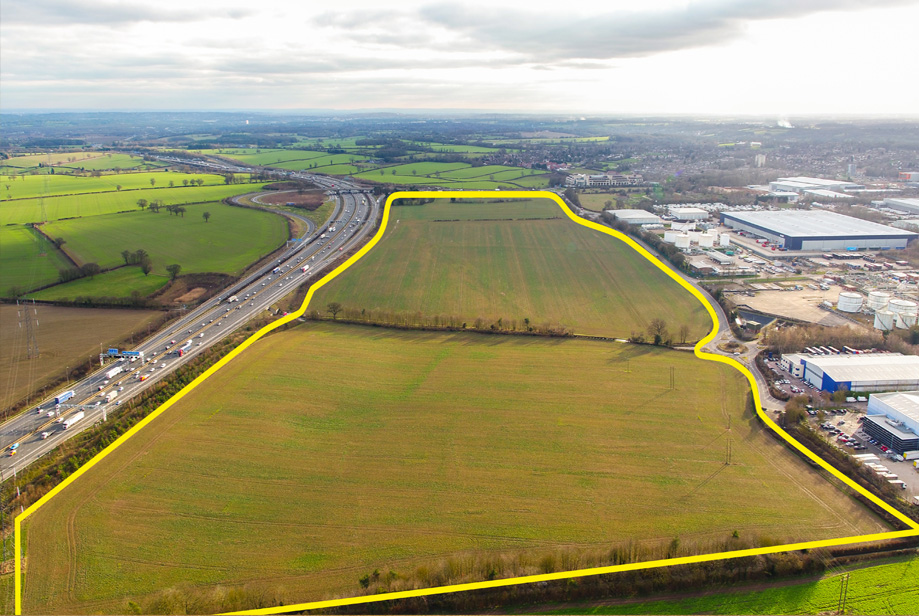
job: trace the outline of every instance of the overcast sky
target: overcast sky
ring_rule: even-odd
[[[544,112],[611,113],[760,114],[782,116],[812,114],[918,115],[917,75],[919,0],[674,0],[551,2],[504,0],[483,2],[344,0],[317,2],[269,0],[1,0],[0,5],[0,109],[339,109],[430,108]]]

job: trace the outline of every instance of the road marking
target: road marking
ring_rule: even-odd
[[[742,364],[730,358],[703,351],[703,347],[718,335],[719,323],[716,311],[699,291],[631,238],[616,230],[576,216],[556,194],[546,191],[413,191],[393,193],[387,198],[378,232],[356,253],[310,287],[299,309],[260,329],[59,484],[15,518],[15,615],[21,615],[21,523],[52,498],[259,339],[268,333],[302,316],[316,292],[358,261],[377,244],[386,229],[392,202],[400,198],[485,198],[522,199],[547,198],[555,201],[569,218],[576,223],[623,241],[688,291],[702,303],[712,319],[713,330],[696,344],[694,354],[701,359],[723,363],[740,371],[747,379],[753,392],[757,415],[768,427],[821,468],[907,526],[909,530],[897,531],[708,554],[512,578],[290,605],[229,613],[243,615],[266,615],[360,604],[574,578],[718,560],[908,537],[919,536],[919,524],[895,509],[832,466],[789,435],[770,419],[763,410],[760,393],[753,373]]]

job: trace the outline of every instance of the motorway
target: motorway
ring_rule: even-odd
[[[262,315],[276,302],[294,290],[308,277],[325,269],[345,251],[356,245],[372,230],[381,210],[382,197],[375,198],[364,190],[343,180],[308,174],[295,174],[337,193],[336,208],[328,222],[317,229],[310,221],[305,236],[278,255],[277,259],[236,283],[216,297],[205,302],[138,345],[132,352],[143,352],[143,357],[112,357],[110,362],[78,382],[70,384],[56,393],[73,390],[73,397],[56,405],[54,396],[0,425],[0,478],[7,479],[79,432],[107,419],[121,404],[164,378],[214,344],[256,317]],[[66,428],[64,422],[81,412],[86,416]],[[106,372],[121,367],[121,372],[106,379]],[[180,355],[176,351],[184,346],[188,350]]]

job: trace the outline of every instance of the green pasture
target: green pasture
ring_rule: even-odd
[[[806,581],[748,590],[713,592],[704,596],[683,599],[636,602],[620,605],[603,605],[592,607],[567,606],[561,610],[540,613],[565,614],[631,615],[652,614],[736,614],[741,615],[779,614],[783,615],[814,614],[835,614],[841,606],[840,587],[846,574],[848,579],[844,613],[850,615],[875,615],[908,616],[916,614],[919,607],[919,556],[876,565],[862,565],[845,571],[837,570],[816,581]]]
[[[37,232],[27,226],[0,226],[0,295],[7,295],[12,287],[25,291],[56,282],[58,278],[58,270],[72,266],[52,244]]]
[[[78,297],[113,297],[124,298],[131,297],[135,291],[143,297],[150,295],[164,286],[169,282],[169,276],[151,273],[145,276],[139,266],[129,266],[103,273],[92,278],[84,278],[61,284],[27,295],[28,298],[51,301],[58,300],[73,300]]]
[[[170,181],[177,187],[185,187],[182,181],[203,180],[204,186],[225,185],[224,176],[209,174],[190,174],[175,172],[143,172],[131,173],[107,174],[99,177],[66,175],[62,173],[22,176],[14,180],[0,178],[0,193],[4,198],[0,202],[8,200],[7,194],[14,199],[106,192],[118,192],[118,185],[122,191],[169,187]]]
[[[264,338],[236,358],[43,506],[25,522],[28,564],[24,586],[24,613],[128,613],[133,600],[142,610],[180,610],[183,595],[245,586],[287,603],[517,575],[606,564],[614,547],[645,545],[644,558],[664,555],[674,537],[680,537],[678,554],[754,544],[844,536],[881,530],[884,526],[768,436],[745,409],[746,381],[731,368],[665,349],[576,340],[385,330],[328,323],[309,324]],[[180,598],[177,607],[154,608],[154,602],[171,588]],[[358,580],[376,570],[381,574],[365,591]],[[733,441],[733,464],[723,465],[727,437]],[[225,605],[203,607],[209,613],[226,611]],[[676,376],[676,389],[669,389],[670,369]],[[776,467],[792,468],[793,480]]]
[[[270,165],[279,168],[298,171],[312,169],[318,172],[325,172],[321,168],[333,165],[348,164],[354,161],[362,160],[364,157],[352,154],[332,154],[316,153],[321,155],[308,159],[293,160],[286,162],[277,163]]]
[[[107,269],[123,264],[122,251],[146,250],[152,260],[154,273],[165,274],[167,265],[177,263],[182,266],[182,273],[222,273],[237,275],[249,265],[283,244],[287,237],[287,225],[282,217],[258,210],[229,206],[218,201],[190,206],[183,217],[170,214],[163,210],[158,213],[137,211],[58,221],[44,225],[43,230],[52,237],[63,237],[66,241],[64,248],[78,263],[94,262]],[[205,210],[212,215],[206,223],[202,216]]]
[[[523,175],[529,171],[521,168],[499,165],[486,165],[475,167],[471,166],[466,168],[442,174],[446,177],[453,179],[470,179],[474,178],[481,179],[487,179],[487,176],[509,171],[517,173],[515,177]]]
[[[218,200],[259,189],[260,184],[234,184],[230,185],[206,185],[201,187],[151,188],[137,190],[89,193],[71,196],[44,197],[44,209],[46,213],[46,220],[51,221],[66,218],[94,216],[138,209],[137,200],[142,198],[151,201],[156,199],[161,200],[167,205],[172,204],[184,205]],[[42,206],[40,198],[34,198],[0,202],[0,224],[22,223],[40,221],[42,217]]]
[[[422,206],[401,206],[392,208],[388,230],[381,242],[346,274],[330,282],[315,294],[314,304],[321,307],[334,300],[351,309],[398,313],[454,316],[470,323],[481,317],[487,324],[499,319],[561,324],[576,333],[627,338],[632,332],[644,332],[652,318],[662,318],[675,336],[682,325],[689,327],[688,340],[698,340],[712,329],[711,320],[698,300],[621,241],[566,220],[523,220],[500,222],[478,222],[470,218],[503,219],[521,206],[499,202],[487,207],[476,205],[474,215],[461,214],[467,206],[443,200]],[[467,218],[462,222],[427,222],[417,217],[443,219]],[[546,201],[545,207],[561,213],[554,202]]]

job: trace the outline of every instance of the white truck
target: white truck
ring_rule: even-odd
[[[227,303],[231,303],[239,301],[237,296],[236,295],[232,295],[227,299]]]
[[[111,402],[116,396],[117,398],[118,392],[114,390],[109,392],[105,395],[106,402]]]
[[[123,368],[119,366],[115,366],[117,367],[112,368],[105,373],[106,380],[111,380],[115,376],[123,372]]]
[[[64,420],[63,423],[63,429],[67,429],[85,417],[84,411],[79,411],[79,412]]]

